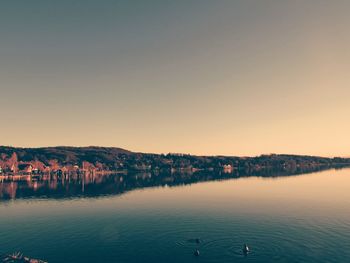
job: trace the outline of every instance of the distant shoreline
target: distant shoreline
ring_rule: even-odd
[[[119,148],[107,147],[57,147],[35,148],[18,148],[14,147],[0,146],[0,178],[5,178],[12,177],[12,179],[30,178],[49,176],[73,176],[85,174],[99,175],[100,174],[113,174],[133,172],[176,173],[195,173],[199,171],[212,171],[228,173],[232,173],[235,171],[247,171],[247,173],[264,170],[276,170],[293,172],[299,170],[312,170],[321,167],[331,168],[333,167],[350,165],[350,158],[339,158],[341,157],[330,158],[313,156],[278,154],[262,155],[254,157],[212,156],[199,156],[184,154],[160,154],[138,153]]]

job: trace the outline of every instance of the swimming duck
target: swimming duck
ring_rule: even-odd
[[[194,251],[194,254],[195,256],[199,256],[200,254],[199,250],[198,249]]]
[[[243,247],[243,252],[244,254],[248,254],[250,251],[250,250],[247,244],[244,244]]]

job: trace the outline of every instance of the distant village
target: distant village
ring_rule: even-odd
[[[81,164],[59,164],[57,160],[51,160],[46,164],[38,160],[30,161],[22,161],[18,160],[17,154],[14,152],[10,158],[6,158],[6,156],[1,156],[3,157],[0,161],[0,175],[7,176],[13,176],[44,175],[74,175],[86,173],[93,174],[97,173],[110,172],[118,172],[107,169],[104,165],[98,163],[94,165],[84,160]]]
[[[107,174],[145,171],[175,173],[175,172],[192,173],[199,171],[217,171],[227,173],[231,173],[235,171],[257,171],[265,169],[282,170],[294,171],[329,167],[344,166],[350,165],[350,158],[328,158],[308,156],[286,155],[279,155],[273,154],[254,157],[207,156],[196,156],[184,154],[153,154],[135,153],[117,148],[85,147],[86,148],[62,147],[29,149],[0,146],[0,178],[14,178],[26,176],[38,177],[44,175],[50,175],[65,176],[85,174]]]
[[[189,164],[177,166],[172,166],[173,162],[171,161],[165,161],[159,166],[153,166],[147,162],[136,162],[131,165],[129,161],[126,167],[121,161],[112,167],[98,162],[94,164],[87,161],[82,161],[81,163],[71,164],[61,164],[56,160],[49,160],[47,164],[37,160],[33,161],[22,161],[18,160],[17,154],[14,152],[10,158],[4,158],[4,160],[0,160],[0,175],[9,177],[28,176],[51,175],[64,176],[84,174],[103,174],[120,173],[130,171],[149,171],[154,170],[158,171],[162,168],[162,171],[176,172],[178,171],[190,173],[204,169],[202,168],[196,168]],[[221,168],[225,173],[231,173],[234,169],[231,164],[223,164]],[[215,169],[212,167],[207,167],[211,171]],[[179,157],[181,155],[173,155]]]
[[[63,197],[84,194],[90,195],[119,194],[136,188],[152,186],[188,184],[202,181],[217,180],[228,178],[235,178],[251,176],[268,177],[287,176],[329,169],[346,167],[350,165],[350,159],[342,158],[327,158],[307,156],[287,155],[279,155],[273,154],[254,157],[204,156],[171,153],[167,154],[153,154],[135,153],[113,148],[99,148],[95,147],[81,148],[52,148],[26,149],[0,146],[0,199],[11,199],[21,196],[59,196]]]

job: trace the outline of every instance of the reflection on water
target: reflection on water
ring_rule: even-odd
[[[77,174],[69,176],[60,176],[54,175],[50,176],[28,177],[28,180],[14,181],[4,180],[0,180],[0,199],[5,200],[19,198],[61,198],[84,197],[95,197],[109,195],[117,195],[135,189],[158,186],[174,186],[190,184],[207,181],[220,180],[253,176],[264,177],[277,177],[294,175],[315,172],[315,169],[303,170],[270,170],[264,169],[259,171],[237,170],[229,173],[221,172],[208,172],[201,171],[193,173],[153,173],[105,174]],[[323,169],[319,167],[318,171]]]
[[[19,250],[30,256],[47,260],[51,263],[60,262],[76,263],[84,262],[278,262],[350,262],[350,169],[325,171],[295,176],[284,176],[278,177],[273,173],[247,177],[230,174],[160,175],[135,174],[107,176],[99,178],[79,178],[69,181],[60,178],[56,180],[32,182],[2,182],[2,200],[0,204],[0,254]],[[250,246],[251,252],[246,258],[242,252],[242,246],[245,242]],[[11,184],[16,190],[16,198],[9,201],[10,191],[6,190]],[[166,187],[144,188],[150,186],[165,186],[178,185],[178,187]],[[196,257],[192,254],[197,248],[200,252],[200,256]]]

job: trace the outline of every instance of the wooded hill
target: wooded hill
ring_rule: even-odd
[[[0,146],[0,166],[3,171],[10,171],[12,166],[18,166],[22,164],[29,164],[34,168],[42,170],[48,167],[55,169],[65,166],[77,166],[81,167],[84,163],[90,167],[95,167],[101,170],[152,170],[163,169],[167,170],[172,169],[197,170],[214,169],[251,169],[256,170],[270,168],[287,169],[310,168],[324,166],[331,167],[341,165],[350,165],[350,158],[327,158],[323,157],[294,155],[277,154],[263,155],[255,157],[213,156],[199,156],[183,154],[160,154],[138,153],[119,148],[109,147],[56,147],[34,148],[20,148]]]

